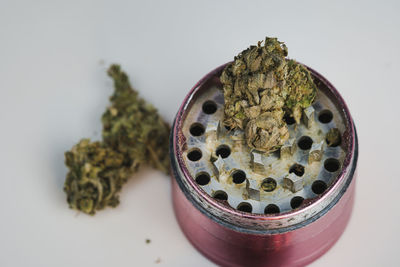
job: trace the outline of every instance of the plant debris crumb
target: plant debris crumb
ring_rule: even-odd
[[[328,146],[331,147],[335,147],[339,145],[340,145],[341,141],[341,136],[340,132],[338,128],[333,128],[329,130],[329,131],[326,135],[326,141]]]

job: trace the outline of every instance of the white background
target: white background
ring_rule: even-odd
[[[325,255],[310,266],[399,266],[400,172],[400,103],[400,21],[398,1],[294,1],[288,4],[277,1],[145,1],[115,1],[0,1],[0,163],[1,168],[0,201],[0,266],[76,267],[91,266],[214,266],[188,243],[178,227],[172,211],[169,177],[152,170],[144,170],[129,181],[121,193],[121,203],[118,208],[105,210],[92,217],[68,209],[62,189],[66,171],[63,153],[84,137],[99,139],[101,132],[100,118],[112,92],[112,84],[105,72],[110,63],[120,63],[141,95],[155,105],[170,124],[178,108],[188,91],[204,74],[233,58],[237,53],[267,36],[277,36],[289,46],[289,56],[314,68],[334,84],[347,102],[354,118],[359,136],[360,148],[355,209],[350,224],[337,244]],[[151,239],[151,244],[145,244],[146,237]]]

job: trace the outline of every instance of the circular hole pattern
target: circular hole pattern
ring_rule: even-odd
[[[204,101],[202,108],[203,112],[207,114],[212,114],[216,112],[217,110],[217,106],[215,102],[210,100],[209,100],[205,102]]]
[[[316,194],[322,194],[327,188],[327,186],[325,182],[320,180],[317,180],[313,182],[312,187],[312,191]]]
[[[227,193],[221,190],[220,191],[216,191],[213,195],[213,198],[220,200],[223,200],[225,201],[229,198],[228,197]]]
[[[275,214],[280,212],[280,210],[278,206],[274,204],[270,204],[266,206],[264,212],[266,214]]]
[[[196,148],[192,149],[192,150],[188,152],[187,157],[190,161],[196,161],[200,160],[202,156],[202,152],[197,148]]]
[[[300,138],[298,142],[298,147],[303,150],[309,150],[311,147],[313,143],[313,141],[310,137],[306,136],[304,136]]]
[[[303,166],[299,164],[295,164],[291,166],[289,170],[289,173],[296,173],[294,174],[300,177],[304,175],[305,170],[304,166]]]
[[[325,160],[324,165],[325,169],[330,172],[335,172],[340,168],[340,164],[338,160],[333,158],[328,158],[330,159]]]
[[[265,179],[264,179],[261,185],[261,187],[264,191],[269,192],[273,191],[273,189],[274,191],[277,185],[277,182],[272,178],[267,178]]]
[[[289,114],[285,114],[284,118],[285,122],[289,125],[293,125],[295,123],[295,119],[291,116]]]
[[[240,184],[244,182],[246,178],[246,173],[241,170],[238,170],[234,171],[232,175],[233,181],[236,184]]]
[[[304,200],[304,198],[299,196],[296,196],[292,198],[290,204],[293,209],[295,209],[299,207],[300,207]]]
[[[333,115],[331,111],[329,110],[324,110],[319,113],[318,119],[320,122],[325,124],[331,122],[333,118]]]
[[[216,155],[219,156],[223,157],[221,158],[226,158],[230,155],[231,151],[229,147],[226,145],[221,145],[217,148],[216,153]]]
[[[252,207],[250,203],[246,202],[241,202],[237,207],[237,208],[239,211],[251,213],[252,211]]]
[[[197,174],[196,179],[195,178],[196,183],[203,186],[209,183],[210,181],[210,176],[209,174],[205,172],[200,172],[202,173]]]
[[[202,124],[198,123],[193,123],[190,128],[190,132],[192,136],[200,136],[204,134],[205,130],[204,126]]]

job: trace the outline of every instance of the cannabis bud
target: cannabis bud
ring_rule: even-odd
[[[67,175],[65,183],[64,190],[67,194],[67,200],[71,208],[83,211],[88,214],[94,214],[96,210],[100,210],[107,206],[116,207],[119,203],[119,199],[117,193],[128,178],[131,173],[129,167],[124,164],[124,159],[123,155],[106,146],[101,142],[95,142],[91,143],[89,139],[83,139],[70,150],[65,153],[65,163],[70,170]]]
[[[123,154],[126,159],[133,167],[143,163],[148,163],[152,166],[168,174],[169,168],[169,159],[168,155],[169,147],[169,125],[162,120],[155,108],[144,100],[138,97],[138,93],[131,87],[128,77],[125,73],[121,71],[120,66],[116,65],[112,65],[108,71],[108,75],[113,78],[114,82],[115,90],[114,94],[110,97],[111,105],[103,115],[102,119],[103,127],[103,139],[106,144],[115,150]]]
[[[288,51],[284,43],[280,42],[275,38],[266,37],[264,45],[260,41],[257,46],[251,46],[236,56],[233,62],[227,65],[220,77],[223,87],[225,104],[224,113],[224,125],[232,129],[237,128],[244,130],[248,146],[257,150],[268,153],[279,149],[289,137],[287,125],[283,118],[285,115],[293,117],[299,124],[303,109],[311,105],[316,95],[316,87],[308,70],[297,62],[286,58]]]
[[[69,151],[65,152],[65,162],[69,170],[64,187],[70,207],[91,215],[107,206],[116,207],[119,203],[119,193],[123,185],[141,165],[148,164],[168,174],[169,169],[168,147],[169,133],[169,126],[162,119],[154,107],[139,97],[137,92],[131,87],[128,77],[117,65],[112,65],[107,72],[114,81],[115,93],[110,97],[111,105],[102,116],[103,127],[103,142],[92,142],[88,139],[83,139]]]

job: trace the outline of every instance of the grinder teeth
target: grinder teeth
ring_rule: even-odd
[[[319,142],[321,143],[313,143],[309,153],[308,162],[310,164],[314,162],[321,161],[323,154],[324,141]]]
[[[290,138],[292,139],[287,140],[281,148],[280,151],[280,155],[281,159],[285,159],[289,158],[295,153],[297,145],[296,147],[296,145],[295,138]]]
[[[298,176],[294,173],[289,173],[283,180],[283,187],[287,189],[288,189],[294,193],[299,191],[304,188],[303,187],[304,180],[303,178]]]
[[[218,156],[218,157],[213,163],[214,166],[218,175],[217,174],[217,179],[220,180],[219,178],[223,175],[227,174],[228,173],[230,169],[228,165],[226,163],[224,159],[220,156]]]
[[[218,139],[219,139],[221,130],[220,123],[220,121],[218,120],[216,121],[210,121],[207,123],[206,130],[206,141],[208,142],[212,142]]]
[[[262,173],[261,174],[265,172],[265,166],[263,162],[263,155],[255,151],[252,151],[251,154],[251,166],[250,166],[254,172],[258,173]]]
[[[313,106],[309,106],[303,110],[303,119],[304,123],[308,129],[312,128],[313,125],[315,121],[314,118],[315,110]]]
[[[248,195],[249,198],[255,200],[259,201],[260,199],[260,193],[259,186],[256,180],[251,179],[247,179],[246,182],[246,188]]]

